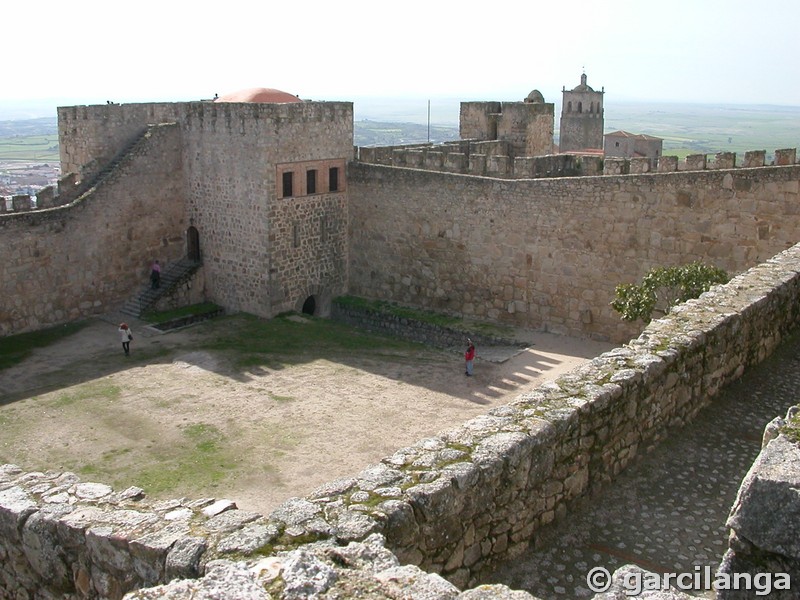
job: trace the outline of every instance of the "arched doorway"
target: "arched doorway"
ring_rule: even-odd
[[[316,298],[312,295],[307,298],[303,304],[302,311],[303,314],[314,315],[316,311]]]
[[[199,231],[194,226],[190,226],[187,231],[187,258],[192,261],[199,262],[200,258]]]

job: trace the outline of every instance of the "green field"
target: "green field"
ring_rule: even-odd
[[[774,156],[774,150],[800,147],[800,108],[796,107],[765,105],[722,105],[622,103],[606,107],[605,118],[605,132],[620,130],[663,138],[663,155],[684,157],[691,154],[715,154],[719,152],[736,152],[737,164],[741,164],[745,151],[765,150],[769,162]]]
[[[14,160],[36,162],[56,162],[60,160],[59,156],[58,137],[57,132],[50,135],[43,135],[11,137],[0,137],[0,160]]]

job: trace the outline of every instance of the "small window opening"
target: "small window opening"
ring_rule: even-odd
[[[329,170],[329,191],[333,192],[334,191],[338,191],[339,187],[339,167],[331,167]]]
[[[311,169],[306,172],[306,194],[315,194],[316,192],[317,170]]]
[[[282,197],[291,197],[293,194],[293,172],[289,171],[283,173],[282,178]]]

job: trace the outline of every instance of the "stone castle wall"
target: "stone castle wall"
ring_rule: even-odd
[[[182,256],[185,200],[181,176],[181,133],[176,126],[152,127],[145,136],[106,177],[105,183],[92,189],[69,205],[29,212],[0,214],[0,246],[6,250],[0,270],[0,335],[30,331],[109,311],[123,303],[147,278],[153,257],[160,257],[164,263]]]
[[[508,142],[502,141],[478,141],[469,139],[452,142],[374,147],[356,147],[355,160],[366,163],[490,177],[521,179],[530,178],[641,174],[651,172],[669,172],[714,169],[752,168],[765,166],[766,152],[762,150],[745,152],[741,164],[737,164],[736,153],[722,152],[711,155],[700,154],[690,155],[681,160],[676,156],[662,156],[658,158],[638,157],[628,158],[576,152],[534,156],[515,156]],[[773,164],[779,166],[796,164],[796,149],[777,149]]]
[[[185,167],[188,183],[187,213],[190,222],[198,229],[209,299],[233,311],[241,310],[265,317],[295,308],[313,288],[335,296],[345,292],[347,200],[345,161],[352,156],[352,103],[314,103],[284,104],[236,104],[194,103],[187,106],[182,126],[187,155]],[[306,168],[327,169],[333,161],[340,165],[341,185],[338,191],[329,194],[325,187],[310,195],[294,192],[290,198],[282,198],[277,169],[292,167],[296,170],[296,185],[304,182]]]
[[[402,572],[383,573],[401,562],[441,575],[462,588],[475,584],[486,569],[523,551],[543,528],[567,514],[574,502],[608,483],[636,456],[688,421],[726,385],[769,355],[800,322],[800,244],[675,309],[668,317],[651,323],[636,341],[605,354],[508,404],[393,454],[350,478],[330,482],[304,498],[289,499],[267,517],[236,509],[231,501],[198,500],[148,501],[136,487],[116,493],[103,484],[81,483],[70,473],[26,473],[10,465],[0,469],[0,574],[4,588],[22,597],[35,591],[41,598],[120,598],[125,592],[178,579],[163,587],[131,593],[130,598],[178,597],[189,589],[226,587],[229,596],[238,590],[267,589],[274,597],[293,598],[301,588],[320,594],[362,574],[361,598],[388,598]],[[409,566],[403,572],[409,586],[425,575]],[[352,555],[354,541],[372,547]],[[184,579],[202,577],[195,585]],[[225,575],[222,567],[236,571]]]
[[[509,155],[513,158],[517,156],[537,156],[550,154],[553,150],[554,105],[549,103],[505,102],[462,102],[460,106],[460,136],[461,140],[474,139],[483,141],[498,140],[506,142],[509,146]]]
[[[147,104],[116,104],[61,107],[57,108],[59,137],[59,148],[62,174],[75,173],[84,179],[93,177],[124,149],[139,136],[148,124],[174,123],[179,121],[180,103],[149,103]]]
[[[703,260],[736,274],[796,243],[800,226],[800,165],[615,176],[521,180],[500,180],[352,162],[350,166],[350,294],[516,325],[621,342],[636,334],[639,327],[622,321],[609,306],[617,284],[637,282],[650,268]]]
[[[514,156],[508,142],[498,141],[461,140],[456,142],[380,147],[356,147],[356,159],[365,163],[483,176],[507,178],[532,178],[603,174],[603,158],[598,156],[568,154],[532,156]]]
[[[352,103],[335,102],[256,104],[197,102],[187,103],[108,105],[59,108],[60,145],[65,169],[74,169],[59,184],[59,193],[45,192],[46,204],[63,205],[54,212],[35,210],[28,212],[22,201],[15,213],[0,214],[0,239],[7,234],[13,252],[4,266],[2,289],[9,303],[0,305],[0,335],[28,331],[116,308],[147,278],[147,266],[155,257],[167,263],[186,254],[185,231],[192,226],[199,232],[205,298],[234,311],[242,310],[265,317],[301,307],[307,296],[318,296],[324,304],[347,290],[347,193],[346,162],[352,155]],[[151,122],[170,122],[173,139],[169,146],[159,147],[153,133],[142,139]],[[294,171],[298,186],[290,197],[283,198],[278,172]],[[122,166],[147,153],[155,158],[137,164],[137,175],[119,176]],[[306,171],[318,170],[319,187],[312,193],[307,192]],[[61,226],[33,227],[66,217],[72,226],[67,234]],[[335,191],[330,189],[332,168],[338,171]],[[120,160],[109,178],[101,173]],[[95,236],[89,245],[84,240],[91,233]]]

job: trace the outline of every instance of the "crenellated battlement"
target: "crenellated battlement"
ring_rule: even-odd
[[[663,156],[655,161],[645,157],[635,158],[604,157],[596,153],[574,153],[539,156],[514,156],[510,143],[502,141],[459,140],[440,144],[422,144],[376,147],[357,147],[355,151],[356,160],[366,163],[486,177],[518,179],[607,175],[620,175],[729,169],[792,165],[797,163],[797,150],[793,148],[775,150],[775,158],[770,165],[766,165],[766,150],[745,151],[743,161],[737,165],[737,153],[696,154],[680,159],[676,156]]]

